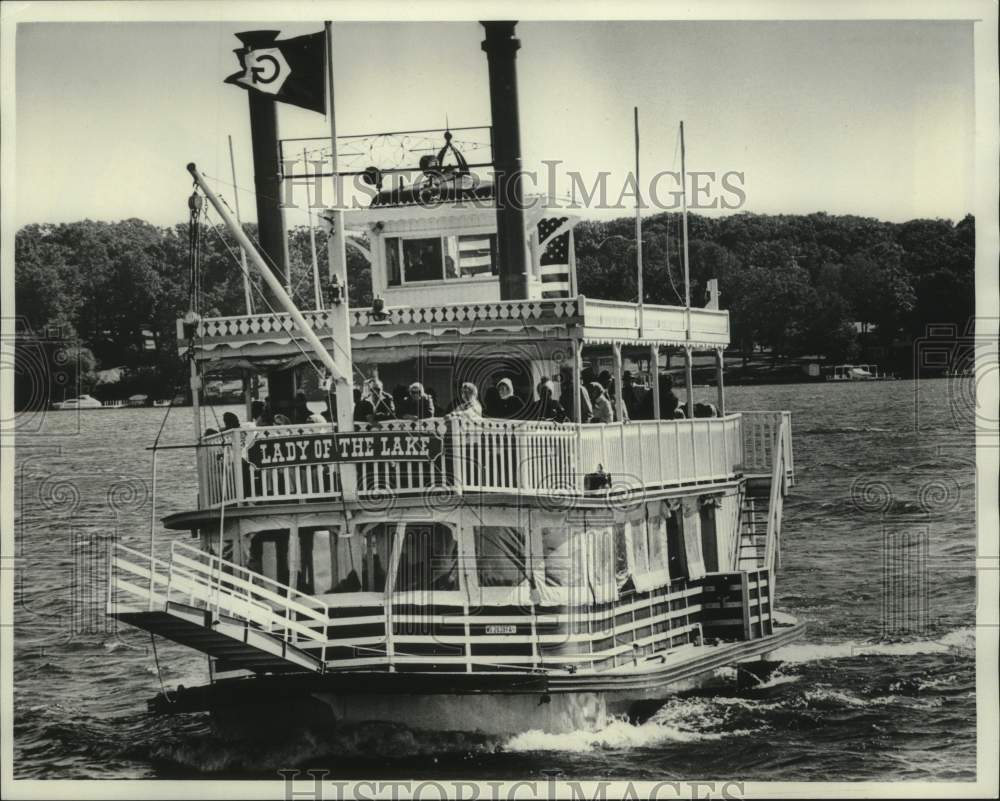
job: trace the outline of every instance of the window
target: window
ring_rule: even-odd
[[[250,548],[250,560],[247,568],[285,585],[289,584],[288,546],[289,531],[284,529],[258,532],[252,536]]]
[[[619,587],[623,586],[627,580],[630,573],[627,554],[626,523],[620,523],[614,525],[614,560],[616,580]]]
[[[663,534],[663,519],[659,516],[653,516],[648,519],[647,525],[648,541],[648,549],[649,567],[651,571],[661,570],[666,567],[666,560],[664,550],[665,544]]]
[[[569,548],[570,529],[563,527],[542,529],[542,542],[544,565],[545,586],[570,586],[572,574],[572,558]]]
[[[704,565],[707,572],[717,572],[719,568],[717,534],[716,523],[715,506],[713,502],[708,502],[701,506],[700,513],[700,524]]]
[[[388,286],[399,286],[401,282],[401,275],[399,238],[395,237],[385,239],[385,247],[387,274],[387,282]]]
[[[396,591],[445,591],[458,590],[458,565],[457,544],[451,531],[447,526],[439,524],[407,524],[395,587]]]
[[[405,283],[424,281],[439,281],[460,278],[497,275],[496,234],[474,234],[470,235],[415,238],[386,237],[385,242],[387,286],[399,286]]]
[[[329,579],[330,592],[338,593],[361,592],[385,592],[386,576],[396,530],[395,522],[371,526],[363,533],[357,533],[350,536],[334,536],[330,541],[331,564],[332,568]],[[322,592],[324,583],[320,578],[319,561],[316,557],[316,545],[320,531],[315,533],[313,543],[313,565],[317,592]]]
[[[635,562],[633,574],[640,575],[647,573],[649,569],[646,523],[644,519],[635,520],[630,523],[632,535],[634,558]]]
[[[686,557],[680,523],[680,509],[676,509],[667,520],[667,540],[668,568],[671,581],[687,578],[688,573]]]
[[[439,237],[425,239],[408,239],[402,240],[402,256],[404,281],[409,282],[435,280],[441,280],[443,276],[442,241]]]
[[[518,586],[528,580],[528,569],[525,537],[523,531],[517,528],[502,526],[476,526],[474,530],[474,544],[479,587],[509,586]]]

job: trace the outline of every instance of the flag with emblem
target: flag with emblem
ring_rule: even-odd
[[[324,73],[325,65],[325,32],[278,40],[278,31],[251,31],[236,34],[244,46],[234,51],[239,59],[241,70],[227,77],[225,81],[268,96],[279,102],[287,103],[320,113],[326,113]]]
[[[571,291],[570,237],[571,231],[567,217],[559,218],[544,218],[537,224],[539,245],[543,248],[539,261],[542,284],[542,298],[570,297]]]

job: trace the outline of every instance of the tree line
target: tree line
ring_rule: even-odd
[[[928,324],[953,323],[963,332],[974,311],[974,217],[959,221],[919,219],[897,224],[857,216],[805,215],[763,215],[743,213],[717,219],[689,214],[689,257],[692,304],[704,306],[707,281],[718,278],[722,307],[730,311],[733,346],[748,355],[760,345],[775,359],[813,354],[840,362],[856,358],[865,344],[886,347],[923,335]],[[176,320],[188,310],[195,290],[203,316],[242,314],[245,310],[243,281],[236,242],[222,226],[203,226],[195,287],[191,270],[188,224],[160,227],[138,220],[27,225],[17,232],[15,243],[15,290],[20,344],[61,353],[62,383],[92,389],[97,370],[124,366],[126,378],[117,388],[118,395],[134,390],[164,398],[183,381],[185,370],[177,353]],[[575,229],[578,290],[588,297],[628,301],[637,300],[634,221],[626,218],[606,222],[582,221]],[[662,213],[643,220],[644,295],[647,303],[683,305],[684,295],[679,214]],[[288,232],[293,296],[301,308],[314,305],[309,230],[301,226]],[[348,247],[349,298],[352,305],[367,306],[372,301],[370,266],[358,251]],[[256,310],[267,311],[260,278],[250,275]],[[326,273],[325,236],[316,236],[321,275]]]

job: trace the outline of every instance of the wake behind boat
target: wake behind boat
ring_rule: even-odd
[[[362,177],[372,191],[368,207],[329,215],[329,274],[312,310],[299,311],[282,286],[281,238],[254,243],[193,163],[192,242],[196,243],[204,201],[227,226],[283,311],[203,318],[195,306],[178,324],[178,338],[190,357],[199,491],[196,507],[164,519],[168,529],[191,532],[198,545],[173,540],[168,558],[114,544],[107,613],[121,621],[203,652],[209,657],[209,683],[160,695],[150,703],[156,712],[208,711],[239,728],[385,720],[417,728],[501,733],[593,729],[678,691],[716,682],[725,667],[762,671],[771,652],[803,635],[803,624],[774,607],[784,496],[794,481],[789,413],[727,410],[722,370],[730,319],[724,309],[628,303],[590,299],[576,293],[572,218],[547,197],[527,204],[512,176],[520,158],[512,23],[485,23],[493,128],[372,134],[367,141],[408,142],[417,162],[341,164],[330,90],[332,176]],[[242,369],[247,422],[231,419],[222,431],[205,431],[200,397],[207,373]],[[370,262],[375,300],[370,308],[348,307],[345,247],[352,232]],[[696,402],[691,376],[692,353],[714,353],[717,373],[714,402]],[[325,421],[309,406],[303,390],[302,365],[316,364],[327,386]],[[668,347],[683,352],[686,398],[675,397],[659,358]],[[246,76],[253,75],[255,47],[283,43],[244,33]],[[649,373],[645,394],[625,381],[625,361]],[[601,384],[589,366],[610,354],[614,368]],[[470,144],[491,155],[481,163],[464,155]],[[267,377],[268,398],[254,397],[258,377]],[[275,101],[251,89],[251,105]]]

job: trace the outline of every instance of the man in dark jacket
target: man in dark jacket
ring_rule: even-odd
[[[551,396],[553,392],[551,383],[548,378],[543,378],[537,386],[538,400],[528,405],[525,418],[533,421],[566,422],[567,418],[567,412],[560,403]]]
[[[524,401],[515,394],[512,382],[509,378],[503,378],[496,384],[497,394],[497,399],[492,409],[490,416],[502,419],[524,419],[526,410]]]
[[[422,384],[414,381],[409,387],[407,397],[399,404],[399,418],[404,419],[415,420],[426,419],[434,417],[434,407],[433,400],[426,393]]]

